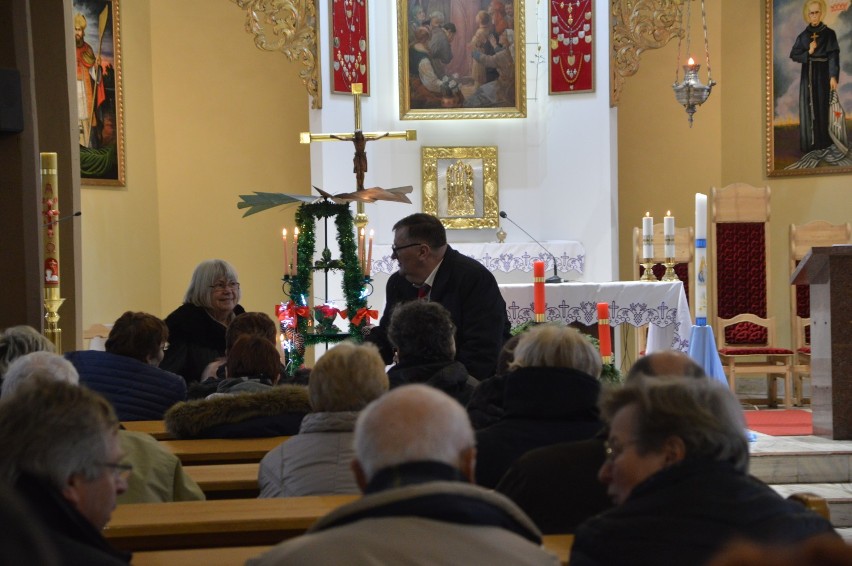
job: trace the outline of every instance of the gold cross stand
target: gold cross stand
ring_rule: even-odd
[[[308,132],[300,132],[300,143],[307,144],[314,142],[333,141],[352,141],[356,150],[353,160],[354,167],[353,171],[356,176],[356,190],[360,191],[364,190],[364,174],[367,170],[366,144],[370,141],[385,139],[403,139],[408,142],[416,140],[416,130],[410,130],[391,132],[362,132],[361,117],[361,103],[360,98],[363,93],[362,83],[353,83],[351,89],[354,100],[355,127],[353,133],[322,133],[316,134]],[[358,202],[355,223],[359,231],[366,226],[368,220],[364,210],[364,202]]]

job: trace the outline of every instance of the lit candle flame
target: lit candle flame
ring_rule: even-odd
[[[650,212],[646,212],[646,216],[645,214],[646,217],[650,217]]]
[[[670,210],[667,210],[666,216],[671,216],[671,214]]]
[[[694,66],[695,64],[694,58],[690,57],[687,64],[690,66]]]
[[[287,229],[285,228],[283,229],[282,230],[282,236],[285,240],[286,239],[287,233]]]

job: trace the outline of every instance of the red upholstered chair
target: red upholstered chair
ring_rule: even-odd
[[[711,192],[711,231],[709,257],[711,265],[711,316],[720,356],[731,390],[736,393],[736,380],[742,376],[765,376],[767,383],[767,399],[748,399],[749,402],[765,402],[772,407],[777,404],[777,378],[784,379],[785,406],[792,407],[792,369],[794,354],[790,349],[778,347],[775,338],[775,317],[768,316],[767,310],[770,303],[768,279],[769,270],[769,233],[767,227],[770,215],[770,187],[755,187],[739,182],[721,189],[713,188]]]
[[[688,302],[690,297],[690,278],[695,246],[694,233],[694,227],[678,226],[675,230],[675,245],[674,268],[675,274],[683,284]],[[664,226],[661,222],[653,225],[654,233],[654,257],[649,261],[654,263],[652,270],[656,279],[661,279],[665,272]],[[633,279],[638,280],[644,273],[642,253],[642,237],[641,228],[633,227]],[[644,354],[644,350],[647,339],[647,327],[636,330],[636,351],[638,356]],[[690,310],[694,316],[694,309],[690,301]]]
[[[802,391],[802,381],[804,376],[810,376],[810,312],[809,285],[791,285],[791,334],[794,343],[795,359],[792,371],[793,377],[794,396],[798,405],[806,401]],[[848,223],[835,225],[825,221],[816,220],[806,224],[790,226],[790,274],[794,271],[798,264],[813,247],[824,247],[839,244],[852,244],[852,225]]]

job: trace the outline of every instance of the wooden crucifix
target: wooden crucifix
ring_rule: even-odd
[[[353,83],[351,89],[354,100],[355,124],[354,133],[332,133],[328,134],[322,133],[317,134],[306,132],[300,133],[300,143],[307,144],[314,142],[331,141],[349,141],[353,142],[355,149],[353,161],[354,167],[353,171],[356,176],[356,191],[364,191],[364,174],[367,170],[367,163],[366,146],[367,142],[382,139],[403,139],[407,141],[416,140],[416,130],[410,130],[391,132],[362,132],[361,119],[361,103],[360,98],[363,92],[361,83]]]

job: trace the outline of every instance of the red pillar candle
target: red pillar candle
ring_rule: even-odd
[[[545,263],[539,260],[533,262],[534,282],[534,322],[545,322],[545,278],[544,273],[545,267]]]
[[[609,307],[608,303],[598,303],[597,305],[599,329],[598,327],[600,353],[604,364],[608,364],[612,363],[612,351],[609,314]]]

